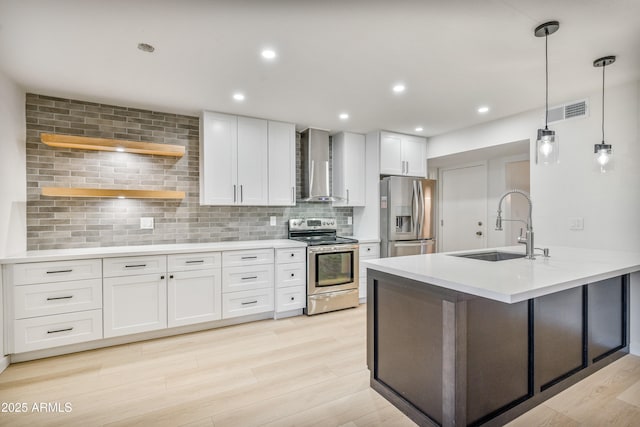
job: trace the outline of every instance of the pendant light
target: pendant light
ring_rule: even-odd
[[[548,36],[554,34],[559,28],[559,21],[550,21],[538,26],[534,31],[535,37],[545,37],[545,125],[544,129],[538,129],[537,133],[536,148],[536,163],[547,165],[559,162],[559,142],[554,130],[548,130],[548,40]]]
[[[605,92],[605,67],[614,63],[617,57],[613,56],[607,56],[598,59],[593,62],[593,67],[602,67],[602,120],[601,124],[602,134],[602,142],[594,145],[595,162],[596,168],[599,172],[604,173],[611,171],[613,168],[612,149],[612,145],[605,143],[604,130],[604,122],[605,100],[604,96]]]

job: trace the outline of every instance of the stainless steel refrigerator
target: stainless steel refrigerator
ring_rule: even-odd
[[[434,215],[436,180],[409,177],[391,176],[380,180],[380,216],[381,238],[381,257],[388,257],[431,253],[435,252],[435,239]]]

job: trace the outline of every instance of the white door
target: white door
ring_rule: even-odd
[[[104,278],[103,285],[104,337],[106,338],[167,328],[167,291],[165,274],[147,274],[144,275]]]
[[[380,139],[380,174],[397,175],[403,175],[404,173],[403,162],[401,156],[401,135],[384,132],[381,132]]]
[[[238,170],[237,180],[238,188],[237,199],[239,204],[248,205],[268,205],[268,126],[266,120],[243,117],[238,117]]]
[[[222,318],[222,309],[221,300],[222,296],[221,285],[221,269],[187,271],[169,273],[168,290],[168,326],[173,327],[217,320]]]
[[[440,226],[440,248],[442,252],[486,248],[487,188],[486,165],[475,165],[466,167],[447,169],[442,170],[440,175],[441,185],[441,200],[442,204]]]
[[[268,148],[269,152],[268,159],[269,186],[268,193],[269,205],[295,206],[295,188],[296,184],[295,177],[296,158],[295,157],[295,125],[290,123],[268,121]]]
[[[200,153],[200,194],[201,204],[210,205],[230,205],[235,203],[236,196],[237,162],[237,116],[208,112],[204,112],[201,118]]]
[[[419,137],[415,137],[403,135],[402,138],[401,155],[402,159],[405,163],[405,175],[422,177],[426,177],[427,173],[426,162],[426,139]]]

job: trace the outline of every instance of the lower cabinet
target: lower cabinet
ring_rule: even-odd
[[[168,326],[173,327],[218,320],[222,319],[221,284],[221,272],[219,268],[209,270],[185,271],[169,273],[168,290]]]
[[[252,290],[233,292],[223,294],[223,318],[225,319],[266,312],[273,311],[274,307],[274,292],[273,287]]]
[[[276,254],[275,291],[275,312],[280,313],[295,310],[305,309],[306,305],[306,248],[292,248],[288,249],[277,249]]]
[[[361,262],[364,260],[371,259],[375,259],[379,258],[380,250],[380,243],[363,243],[359,245],[359,295],[360,303],[365,303],[367,299],[367,267]]]
[[[102,338],[102,309],[93,310],[62,314],[15,320],[14,327],[14,352],[19,353],[95,340]]]
[[[103,285],[104,337],[106,338],[167,328],[167,283],[165,274],[146,274],[142,275],[104,278]]]

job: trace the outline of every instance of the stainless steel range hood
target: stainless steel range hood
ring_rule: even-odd
[[[328,131],[318,129],[308,128],[301,133],[301,147],[302,163],[301,167],[302,175],[302,201],[319,202],[330,202],[337,200],[331,196],[330,188],[329,173],[330,169],[329,162],[330,158],[329,135]]]

